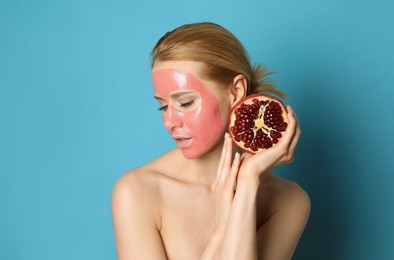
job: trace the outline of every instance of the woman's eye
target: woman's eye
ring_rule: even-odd
[[[169,105],[164,105],[166,106],[160,106],[158,110],[161,111],[166,111],[168,106]]]
[[[190,101],[185,103],[181,103],[180,105],[182,108],[186,108],[191,106],[194,102],[194,100],[192,100]]]

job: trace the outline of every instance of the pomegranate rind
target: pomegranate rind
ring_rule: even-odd
[[[264,94],[252,94],[242,99],[235,104],[232,108],[230,114],[230,123],[229,121],[228,131],[233,141],[237,146],[243,150],[253,154],[263,151],[272,147],[276,145],[280,140],[283,136],[287,128],[288,121],[287,110],[281,101],[277,98],[270,95]],[[267,104],[259,106],[259,113],[257,118],[253,118],[253,128],[248,128],[247,131],[242,131],[244,132],[234,134],[233,127],[235,126],[235,122],[237,118],[236,111],[239,108],[244,104],[244,106],[254,104],[256,99],[264,102]],[[267,108],[263,108],[260,106],[266,107],[271,104],[278,109],[277,104],[278,104],[281,110],[280,117],[281,122],[284,121],[281,127],[274,128],[270,127],[265,124],[261,114]],[[251,134],[253,130],[253,139],[252,143],[258,143],[256,148],[256,145],[251,145],[254,147],[250,147],[251,144],[247,145],[243,140],[239,140],[241,134]],[[278,132],[280,134],[274,134],[270,131],[274,129],[274,132]],[[275,135],[275,141],[271,136],[271,134]],[[266,134],[271,141],[267,140],[266,136],[263,134]],[[262,133],[256,134],[261,129]],[[261,138],[262,140],[256,141]],[[256,124],[258,125],[256,128]],[[262,136],[264,135],[264,139]],[[247,133],[245,132],[250,131]]]

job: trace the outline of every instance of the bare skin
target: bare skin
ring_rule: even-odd
[[[112,204],[117,251],[119,259],[261,259],[290,259],[308,219],[310,208],[309,196],[296,184],[269,173],[270,169],[292,161],[300,133],[300,129],[294,114],[289,107],[289,129],[281,141],[274,147],[256,155],[245,154],[241,156],[233,150],[230,138],[226,135],[204,154],[197,159],[187,159],[178,148],[139,168],[129,171],[120,178],[113,191]],[[213,92],[222,105],[221,109],[225,120],[232,104],[244,96],[244,78],[234,79],[234,86],[225,94]],[[186,68],[198,75],[198,66],[186,62],[177,63],[165,62],[157,67]],[[210,83],[204,82],[208,89]]]

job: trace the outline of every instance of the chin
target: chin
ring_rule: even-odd
[[[181,149],[183,156],[188,159],[197,159],[202,157],[212,152],[213,150],[213,148],[211,147],[207,147],[204,149],[197,149],[190,147],[189,148]]]
[[[196,159],[202,156],[202,153],[198,151],[194,151],[189,149],[181,149],[183,156],[188,159]]]

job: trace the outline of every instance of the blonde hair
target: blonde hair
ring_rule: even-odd
[[[263,65],[259,64],[252,67],[247,51],[239,40],[230,32],[222,26],[208,22],[183,25],[167,33],[158,41],[151,54],[152,68],[156,62],[174,60],[188,60],[200,62],[205,64],[204,68],[202,72],[202,76],[216,81],[221,84],[228,86],[232,84],[234,78],[240,74],[244,75],[247,81],[247,91],[246,95],[262,92],[268,92],[284,98],[285,94],[277,89],[268,77],[271,73]]]

